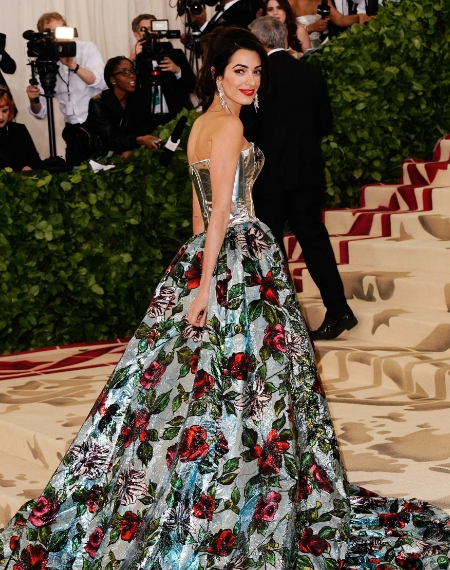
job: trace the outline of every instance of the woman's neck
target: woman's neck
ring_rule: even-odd
[[[128,92],[115,89],[114,88],[114,93],[119,102],[124,109],[126,107],[127,99],[129,94]]]

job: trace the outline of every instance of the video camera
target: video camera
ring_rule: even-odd
[[[169,41],[158,42],[159,39],[180,38],[181,35],[179,30],[170,30],[168,20],[151,20],[151,32],[146,27],[142,27],[140,31],[144,33],[144,38],[141,40],[142,44],[142,57],[160,62],[160,60],[166,57],[170,57],[173,51],[173,44]]]
[[[27,47],[27,53],[28,57],[36,57],[40,60],[53,61],[58,61],[60,57],[76,57],[76,42],[70,40],[76,35],[75,28],[59,27],[54,32],[49,29],[47,29],[42,32],[35,32],[31,30],[27,30],[23,34],[24,39],[28,40]]]
[[[205,4],[209,6],[213,6],[217,4],[218,0],[177,0],[177,12],[178,16],[183,16],[188,10],[193,15],[197,15],[201,14],[204,8]]]

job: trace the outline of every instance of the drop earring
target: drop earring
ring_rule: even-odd
[[[220,102],[224,110],[225,110],[231,113],[231,111],[229,109],[226,101],[224,92],[222,86],[219,82],[216,82],[217,89]]]
[[[257,112],[259,108],[259,102],[258,93],[256,93],[253,102],[255,110],[255,112]]]

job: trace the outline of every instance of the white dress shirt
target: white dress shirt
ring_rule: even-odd
[[[60,109],[64,116],[65,122],[73,124],[82,123],[86,120],[88,113],[88,108],[90,99],[107,88],[103,77],[104,67],[103,59],[98,48],[94,43],[86,41],[76,41],[77,51],[74,61],[82,67],[94,73],[95,77],[95,81],[92,85],[88,85],[75,73],[62,63],[58,62],[59,73],[57,77],[55,92],[55,96],[59,104]],[[46,99],[42,96],[40,97],[41,109],[38,113],[33,113],[30,105],[28,108],[29,112],[36,117],[44,120],[47,116],[47,108]],[[40,85],[41,93],[43,90]]]

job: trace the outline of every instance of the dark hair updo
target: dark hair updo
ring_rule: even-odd
[[[219,28],[208,34],[202,38],[201,43],[204,55],[203,64],[198,76],[195,93],[204,112],[210,107],[213,101],[216,90],[216,78],[223,76],[226,68],[235,52],[241,49],[256,52],[259,56],[261,60],[261,83],[258,92],[263,93],[268,81],[268,60],[267,55],[261,43],[257,37],[249,31],[238,27],[233,26],[226,28]]]

